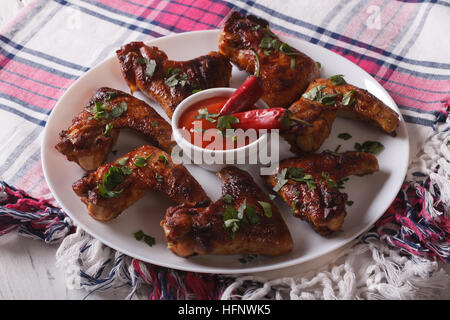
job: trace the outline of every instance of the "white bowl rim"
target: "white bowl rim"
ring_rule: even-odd
[[[262,134],[259,138],[252,142],[247,145],[237,148],[221,150],[214,150],[202,148],[193,144],[182,137],[179,130],[178,122],[180,117],[183,112],[193,104],[203,100],[198,97],[212,93],[217,92],[217,97],[223,96],[223,94],[231,94],[237,90],[237,88],[225,87],[217,87],[203,90],[195,93],[186,98],[181,102],[177,106],[172,116],[171,122],[172,128],[176,143],[183,149],[182,143],[186,145],[195,151],[200,152],[212,153],[220,155],[230,153],[242,152],[250,148],[267,140],[267,133]],[[267,104],[261,99],[260,99],[254,104],[263,108],[268,108]]]

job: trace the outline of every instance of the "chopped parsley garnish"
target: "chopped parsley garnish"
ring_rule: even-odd
[[[140,64],[145,65],[146,65],[145,74],[147,78],[147,79],[152,77],[156,68],[156,61],[152,59],[150,60],[149,60],[146,58],[138,58],[137,62]]]
[[[292,204],[291,208],[292,214],[295,214],[296,204],[297,206],[298,201],[299,200],[295,199]]]
[[[119,117],[127,110],[127,106],[126,102],[117,103],[115,106],[110,109],[108,103],[105,104],[99,101],[97,101],[91,109],[90,111],[93,116],[92,118],[97,120],[101,119],[108,120],[114,119]]]
[[[202,91],[202,89],[194,89],[193,91],[192,89],[192,94],[194,94],[198,92]]]
[[[106,174],[105,173],[102,179],[102,184],[98,183],[97,185],[100,195],[105,198],[118,198],[123,191],[123,189],[118,191],[114,191],[115,188],[125,180],[125,175],[121,168],[115,166],[111,166]]]
[[[106,123],[105,130],[103,133],[103,135],[107,136],[108,137],[110,136],[111,130],[112,130],[114,125],[112,124],[114,123],[108,123],[107,125]]]
[[[362,144],[359,143],[355,143],[354,147],[356,151],[360,152],[364,152],[376,155],[380,153],[380,152],[384,150],[384,146],[379,142],[375,141],[367,141]]]
[[[348,140],[352,138],[352,136],[348,133],[342,133],[338,135],[338,139],[339,138],[343,140]]]
[[[124,167],[121,167],[122,172],[126,175],[129,175],[133,173],[133,171],[130,167],[126,166],[122,166]]]
[[[128,155],[127,157],[124,157],[118,160],[117,163],[120,165],[124,166],[127,162],[129,159]]]
[[[326,181],[328,183],[328,187],[331,188],[339,187],[338,186],[338,184],[332,179],[331,178],[328,173],[327,173],[323,171],[322,172],[322,176]]]
[[[290,60],[290,67],[293,71],[295,69],[296,59],[293,57],[291,57]]]
[[[169,161],[166,155],[160,155],[159,158],[161,161],[167,164],[169,163]]]
[[[227,203],[229,204],[232,203],[232,202],[234,199],[231,195],[227,194],[224,196],[223,195],[223,200]]]
[[[208,109],[206,108],[202,108],[198,110],[198,115],[195,116],[195,119],[204,119],[212,123],[216,122],[217,120],[213,118],[215,118],[219,117],[219,114],[217,113],[213,114],[209,113]]]
[[[317,101],[325,105],[331,105],[335,104],[336,100],[337,94],[324,94],[322,93],[322,89],[326,87],[322,85],[318,85],[302,95],[302,97],[306,98],[307,99]]]
[[[147,161],[150,157],[151,159],[151,155],[149,155],[144,157],[140,156],[136,156],[135,158],[135,162],[134,165],[138,167],[143,167],[147,165]]]
[[[270,49],[279,50],[282,44],[279,40],[276,39],[271,36],[265,35],[261,40],[259,47],[265,49]]]
[[[317,61],[316,64],[319,69],[323,68],[322,67],[321,63]]]
[[[248,254],[243,257],[238,259],[239,262],[243,264],[249,263],[250,262],[254,260],[259,256],[255,254]]]
[[[178,85],[182,87],[184,87],[184,86],[187,82],[188,77],[186,73],[180,73],[180,69],[176,68],[170,68],[167,70],[167,74],[169,77],[165,80],[165,84],[170,87],[174,87]]]
[[[276,195],[270,194],[268,196],[270,200],[274,200],[276,197]]]
[[[275,187],[272,189],[276,192],[277,192],[286,184],[288,180],[285,177],[287,170],[287,168],[285,168],[280,172],[282,173],[277,173],[276,177],[277,179],[277,183]]]
[[[223,115],[225,116],[220,116],[217,121],[217,127],[221,129],[232,129],[232,128],[231,124],[235,124],[239,123],[239,119],[237,117],[230,115]]]
[[[355,95],[356,91],[355,90],[351,90],[344,94],[344,95],[341,102],[343,106],[350,106],[354,104],[355,100]]]
[[[155,238],[145,234],[142,230],[140,230],[134,233],[134,235],[135,239],[139,241],[143,241],[151,247],[152,246],[156,244]]]
[[[329,78],[331,81],[333,85],[338,86],[336,85],[346,84],[346,82],[343,77],[345,76],[342,75],[334,75]]]
[[[153,127],[157,127],[159,125],[158,121],[152,121],[151,124]]]
[[[316,187],[316,183],[314,177],[310,174],[305,174],[303,168],[299,168],[291,167],[288,170],[287,178],[295,181],[298,182],[306,183],[309,190],[313,191]]]
[[[239,228],[242,223],[249,223],[253,225],[259,222],[259,218],[256,207],[252,205],[247,205],[246,198],[236,211],[234,207],[227,205],[223,214],[224,228],[230,230],[232,238],[234,238],[236,232]]]
[[[354,202],[355,201],[348,201],[346,203],[348,206],[352,206]]]
[[[260,204],[264,211],[265,216],[269,218],[273,217],[272,216],[272,208],[270,203],[262,201],[258,201],[259,205]]]
[[[279,49],[280,51],[286,55],[299,55],[299,52],[295,51],[292,47],[285,43],[282,43]]]
[[[155,176],[156,180],[161,183],[162,181],[163,183],[163,176],[161,175],[157,172],[156,171]]]

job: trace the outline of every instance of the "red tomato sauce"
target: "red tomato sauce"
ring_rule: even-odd
[[[217,126],[217,116],[225,103],[229,99],[226,97],[215,97],[213,98],[206,99],[194,104],[185,110],[180,117],[178,127],[187,131],[190,135],[190,138],[183,135],[185,139],[195,145],[206,149],[217,150],[223,150],[232,149],[246,145],[255,140],[245,137],[245,144],[237,146],[242,139],[238,139],[237,135],[233,135],[225,136],[221,135]],[[216,117],[210,117],[210,121],[204,118],[196,119],[199,114],[199,109],[207,109],[209,114],[213,115],[216,114]]]

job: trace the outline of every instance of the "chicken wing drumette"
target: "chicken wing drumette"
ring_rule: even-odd
[[[86,170],[95,170],[102,164],[114,145],[121,129],[132,129],[154,143],[169,154],[176,143],[171,137],[172,131],[171,125],[166,121],[150,106],[143,101],[121,91],[112,88],[102,87],[96,91],[83,111],[75,117],[70,127],[60,132],[60,140],[55,147],[58,151],[66,156],[69,161],[75,161]]]
[[[199,90],[217,87],[228,87],[231,76],[231,65],[228,59],[224,56],[216,52],[210,52],[210,53],[188,61],[173,61],[168,59],[167,55],[156,47],[146,45],[142,42],[132,42],[117,50],[116,52],[121,68],[122,73],[132,93],[137,90],[139,90],[149,97],[156,100],[165,111],[167,115],[171,118],[174,111],[178,104],[187,97]]]
[[[292,209],[295,216],[310,223],[317,232],[323,235],[340,230],[344,221],[347,195],[339,190],[345,178],[350,175],[365,175],[378,171],[378,162],[374,155],[363,152],[347,152],[339,154],[324,152],[319,154],[307,154],[301,157],[288,159],[280,162],[279,167],[276,174],[265,177],[266,183],[281,195],[281,196]]]
[[[91,216],[100,221],[107,221],[115,218],[126,209],[151,190],[164,194],[177,203],[209,203],[210,199],[197,181],[191,175],[183,165],[173,163],[169,154],[153,146],[145,145],[110,163],[99,167],[96,171],[88,173],[73,184],[73,189],[86,205]]]
[[[271,256],[276,256],[290,252],[294,246],[288,229],[280,213],[268,197],[256,184],[248,173],[235,167],[227,167],[220,170],[217,174],[222,181],[222,198],[211,204],[184,204],[169,208],[164,219],[161,224],[165,232],[169,248],[177,255],[185,257],[195,254],[257,254]]]

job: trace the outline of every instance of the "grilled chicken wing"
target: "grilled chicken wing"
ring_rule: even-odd
[[[219,35],[219,52],[228,57],[240,69],[253,74],[256,69],[255,49],[260,59],[260,76],[264,82],[264,92],[262,99],[271,107],[288,107],[299,98],[311,81],[319,76],[319,71],[315,61],[298,50],[281,42],[277,36],[270,31],[268,22],[251,15],[246,16],[234,11],[227,19]]]
[[[120,129],[127,128],[136,131],[155,143],[165,151],[170,152],[176,143],[171,138],[172,130],[171,125],[164,120],[157,112],[143,101],[121,91],[110,88],[104,87],[97,90],[83,111],[75,117],[70,127],[60,132],[60,140],[55,147],[58,151],[65,155],[69,161],[75,161],[86,170],[95,170],[101,165],[112,148],[118,137]]]
[[[347,194],[339,192],[339,188],[342,184],[344,178],[350,175],[364,175],[378,171],[378,161],[373,155],[362,152],[347,152],[337,155],[326,152],[319,154],[308,154],[298,158],[293,158],[282,161],[279,166],[277,174],[266,176],[266,183],[277,191],[293,210],[296,217],[309,222],[316,231],[322,235],[326,235],[341,229],[346,213],[345,209],[347,198]]]
[[[399,118],[398,114],[373,95],[366,90],[348,84],[344,81],[340,84],[333,84],[333,80],[321,78],[311,82],[307,89],[305,94],[297,101],[292,104],[289,109],[295,118],[307,121],[314,126],[309,127],[294,123],[289,129],[282,133],[282,136],[289,142],[292,147],[292,151],[297,153],[310,152],[317,150],[328,136],[331,130],[332,124],[336,116],[347,117],[369,122],[390,135],[395,135],[395,131],[399,123]]]
[[[121,67],[122,73],[132,93],[136,90],[140,90],[146,95],[156,100],[165,111],[170,119],[178,104],[187,97],[197,90],[201,90],[216,87],[228,87],[231,76],[231,65],[227,58],[216,52],[210,52],[209,54],[187,61],[170,61],[164,52],[153,46],[147,46],[141,42],[131,42],[116,51]]]
[[[75,192],[87,206],[90,215],[98,221],[107,221],[117,217],[120,213],[146,194],[150,190],[162,192],[177,203],[209,203],[210,200],[200,185],[190,174],[183,165],[177,165],[173,163],[169,155],[156,147],[145,145],[111,163],[102,166],[94,172],[87,173],[84,177],[74,183],[72,188]]]
[[[216,202],[208,205],[184,204],[169,208],[161,225],[164,228],[169,248],[177,255],[185,257],[195,254],[258,254],[270,256],[275,256],[290,252],[294,246],[288,229],[279,212],[262,190],[258,187],[248,173],[235,167],[226,167],[219,171],[218,175],[222,182],[222,198]]]

